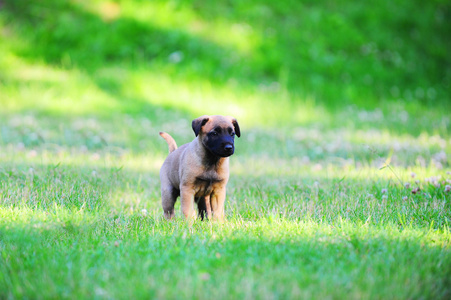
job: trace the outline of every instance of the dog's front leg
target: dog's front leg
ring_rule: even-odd
[[[215,190],[210,199],[212,212],[214,220],[223,221],[224,217],[224,206],[226,195],[226,190],[224,186],[223,188]]]
[[[194,191],[191,187],[187,186],[183,186],[180,193],[181,199],[181,205],[182,213],[184,214],[185,218],[190,219],[195,218],[194,203]]]

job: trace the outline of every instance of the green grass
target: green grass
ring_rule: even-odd
[[[361,3],[357,1],[215,1],[36,1],[0,0],[0,299],[96,298],[269,299],[349,299],[448,299],[451,295],[451,193],[445,190],[451,183],[450,55],[450,5],[445,1],[382,1]],[[190,121],[201,114],[233,114],[239,121],[243,137],[236,140],[236,153],[231,158],[231,176],[227,189],[226,220],[223,224],[197,221],[190,227],[182,218],[178,202],[175,221],[164,221],[160,204],[158,171],[167,154],[167,144],[157,135],[162,129],[173,135],[179,145],[194,139]]]
[[[157,297],[162,298],[302,298],[448,298],[450,291],[450,268],[451,262],[449,222],[451,218],[451,193],[444,192],[444,186],[451,183],[450,167],[439,170],[434,163],[424,167],[419,163],[403,166],[393,166],[395,174],[387,168],[381,170],[364,158],[344,160],[337,151],[310,161],[274,151],[280,146],[279,134],[264,137],[269,152],[254,153],[246,146],[245,134],[259,134],[252,131],[243,131],[243,140],[237,140],[237,153],[231,159],[232,166],[226,206],[227,221],[223,224],[197,221],[190,228],[182,218],[177,204],[177,220],[168,222],[163,218],[160,205],[158,170],[166,154],[166,144],[154,137],[161,150],[139,153],[104,146],[81,151],[78,145],[42,145],[19,148],[13,143],[3,147],[0,174],[0,235],[1,247],[0,280],[2,297],[23,298],[93,298]],[[401,156],[413,155],[408,147],[395,153]],[[411,189],[418,185],[422,193],[412,194]],[[412,188],[404,188],[404,182],[409,182]],[[357,147],[350,150],[358,153],[362,150]]]

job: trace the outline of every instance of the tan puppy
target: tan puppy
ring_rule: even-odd
[[[240,137],[240,129],[237,121],[234,117],[214,116],[204,115],[192,121],[192,127],[196,137],[193,141],[178,148],[175,141],[169,134],[163,132],[159,133],[168,143],[170,152],[160,170],[162,205],[165,217],[170,220],[174,215],[174,206],[178,196],[181,196],[181,210],[186,218],[195,218],[194,203],[196,201],[200,216],[203,220],[205,213],[209,219],[213,218],[221,221],[224,216],[224,205],[226,193],[226,187],[229,177],[229,158],[234,152],[234,135]]]

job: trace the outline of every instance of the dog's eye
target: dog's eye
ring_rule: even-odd
[[[231,132],[230,134],[231,136],[235,136],[235,132]]]
[[[217,136],[219,134],[215,131],[213,131],[209,133],[211,134],[209,135],[213,136]]]

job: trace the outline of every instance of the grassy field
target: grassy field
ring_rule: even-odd
[[[0,0],[0,299],[104,298],[219,299],[448,299],[451,295],[451,116],[451,39],[451,5],[446,1],[331,1],[50,1]],[[231,158],[231,176],[227,191],[225,223],[195,221],[191,227],[182,219],[178,202],[175,221],[164,221],[160,200],[158,171],[167,154],[167,144],[157,135],[162,129],[174,136],[179,145],[194,139],[190,120],[203,114],[231,114],[239,120],[242,135]]]

